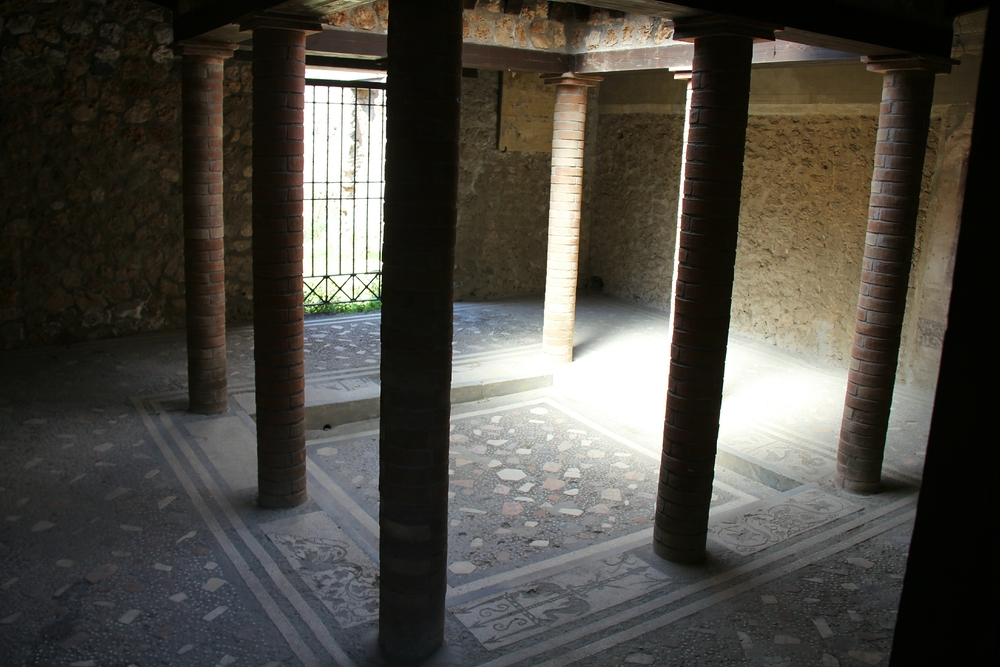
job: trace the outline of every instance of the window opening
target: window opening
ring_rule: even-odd
[[[322,312],[331,305],[375,301],[381,299],[385,134],[385,83],[377,81],[350,81],[315,78],[317,72],[309,71],[305,89],[303,283],[306,312]]]

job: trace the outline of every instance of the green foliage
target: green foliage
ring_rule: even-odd
[[[374,300],[373,301],[319,304],[306,304],[304,307],[306,315],[320,315],[350,313],[358,313],[376,311],[381,309],[381,300]]]

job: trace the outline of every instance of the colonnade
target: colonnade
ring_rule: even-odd
[[[427,656],[443,642],[446,585],[448,459],[454,259],[457,212],[463,3],[455,0],[395,5],[388,37],[388,127],[383,265],[380,455],[380,645],[400,658]],[[734,18],[677,20],[674,38],[694,43],[677,255],[669,377],[653,547],[665,559],[690,562],[704,558],[718,437],[736,252],[754,40],[773,40],[775,27]],[[253,30],[253,271],[259,503],[267,507],[291,507],[306,501],[302,281],[303,235],[303,123],[306,35],[321,26],[301,17],[264,15],[246,21],[242,29]],[[835,481],[848,491],[871,492],[878,488],[903,317],[935,73],[948,72],[948,62],[913,56],[868,59],[868,68],[885,75],[855,337]],[[190,410],[203,414],[226,411],[224,270],[222,244],[222,64],[232,46],[189,41],[177,48],[183,59],[183,159]],[[552,160],[543,351],[556,362],[571,362],[582,200],[584,124],[588,89],[601,79],[569,72],[546,78],[556,89]]]

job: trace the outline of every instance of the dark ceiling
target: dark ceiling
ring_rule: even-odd
[[[954,16],[986,6],[986,0],[960,0],[956,2],[941,0],[842,0],[807,3],[800,0],[769,0],[758,2],[743,0],[686,0],[682,3],[663,2],[659,0],[579,0],[575,2],[549,2],[552,14],[568,21],[586,20],[593,9],[606,9],[616,13],[637,13],[669,19],[722,14],[785,26],[778,38],[808,45],[872,55],[880,53],[909,52],[942,57],[949,57],[952,41],[952,24]],[[178,39],[189,39],[239,21],[242,17],[265,10],[318,17],[362,4],[365,0],[189,0],[179,3],[175,0],[152,0],[173,10],[175,14],[175,33]],[[525,0],[505,0],[504,12],[518,14]],[[467,8],[475,7],[475,0],[464,0]]]

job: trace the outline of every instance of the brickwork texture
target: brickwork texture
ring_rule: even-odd
[[[303,132],[305,69],[305,35],[304,31],[258,25],[254,30],[253,73],[253,312],[255,350],[259,504],[270,508],[300,505],[306,497],[302,263],[303,253]]]
[[[727,36],[699,37],[695,42],[689,136],[686,158],[674,320],[663,445],[654,530],[654,549],[660,555],[673,561],[698,561],[704,557],[713,482],[733,285],[750,83],[751,37]]]
[[[457,0],[438,0],[422,3],[405,3],[393,6],[393,27],[388,36],[387,149],[383,263],[380,448],[380,571],[379,644],[386,653],[399,658],[419,658],[430,654],[443,643],[447,565],[448,463],[452,345],[452,321],[460,140],[462,3]]]
[[[225,273],[224,266],[222,150],[223,55],[199,53],[195,48],[182,55],[182,97],[184,230],[186,322],[188,362],[189,410],[205,414],[221,412],[227,408],[227,377],[225,328]]]
[[[552,146],[543,334],[542,349],[548,357],[559,362],[570,362],[573,355],[573,340],[580,245],[580,226],[583,191],[584,145],[587,103],[587,88],[594,83],[581,83],[574,77],[567,76],[555,83],[556,89]]]
[[[885,74],[860,287],[845,406],[839,443],[835,484],[856,492],[872,492],[878,490],[899,352],[916,228],[935,77],[932,71],[916,69],[889,71]]]

